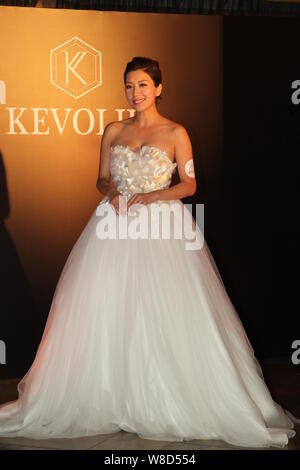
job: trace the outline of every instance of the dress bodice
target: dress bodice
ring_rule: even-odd
[[[143,192],[149,192],[160,189],[165,189],[170,186],[171,180],[177,164],[172,162],[168,156],[167,152],[156,147],[144,145],[139,150],[132,150],[129,146],[118,144],[110,148],[110,170],[114,185],[119,192],[124,195],[129,197],[136,193]]]

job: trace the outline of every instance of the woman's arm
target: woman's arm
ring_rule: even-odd
[[[97,189],[104,195],[112,196],[119,193],[115,188],[111,186],[110,181],[110,176],[109,157],[110,147],[113,137],[114,127],[114,122],[110,122],[112,123],[107,124],[102,137],[100,153],[100,157],[98,177],[96,184]]]
[[[165,200],[180,199],[195,194],[197,189],[197,185],[194,170],[194,164],[192,146],[189,136],[186,130],[183,126],[178,124],[174,130],[175,160],[176,160],[180,182],[170,188],[155,191],[157,200]]]

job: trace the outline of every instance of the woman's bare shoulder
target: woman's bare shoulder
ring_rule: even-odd
[[[181,131],[186,130],[182,123],[176,122],[174,120],[173,125],[174,130],[179,131]]]
[[[133,118],[131,117],[118,121],[113,121],[107,125],[111,126],[110,127],[112,135],[113,133],[115,136],[119,133],[129,127],[133,124]]]
[[[121,131],[122,130],[124,125],[123,122],[124,121],[110,121],[105,127],[103,135],[103,139],[108,142],[111,143]]]
[[[185,130],[184,126],[181,124],[175,121],[165,118],[164,117],[165,121],[165,125],[169,127],[171,133],[172,132],[177,132],[181,130]]]
[[[174,142],[179,139],[189,139],[188,133],[185,127],[180,123],[175,121],[169,120],[169,134],[172,138]]]
[[[115,131],[120,129],[122,126],[122,121],[110,121],[105,127],[104,132],[107,133],[111,133]]]

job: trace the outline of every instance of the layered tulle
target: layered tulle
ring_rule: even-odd
[[[179,201],[168,201],[167,205],[175,207],[171,230],[183,223],[179,213],[192,223],[202,248],[187,250],[187,238],[152,239],[117,238],[101,239],[99,222],[105,220],[101,210],[105,206],[110,217],[119,220],[111,206],[103,201],[91,216],[87,225],[71,251],[58,282],[42,340],[31,368],[18,385],[19,400],[0,406],[0,437],[24,436],[34,438],[75,437],[117,432],[121,430],[136,433],[142,438],[158,440],[175,441],[198,439],[220,439],[237,446],[256,447],[284,447],[295,434],[294,425],[295,418],[273,400],[265,383],[261,369],[239,318],[227,294],[209,249],[187,208]],[[151,220],[150,210],[162,204],[159,202],[146,206]],[[130,215],[127,220],[132,221],[140,214],[138,210],[136,215]]]

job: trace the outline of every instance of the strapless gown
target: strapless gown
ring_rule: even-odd
[[[32,366],[18,385],[19,399],[0,406],[0,436],[10,437],[21,436],[32,438],[72,438],[125,431],[139,434],[140,438],[170,441],[185,441],[195,439],[218,439],[240,447],[284,447],[295,434],[295,423],[300,421],[273,400],[265,383],[262,371],[240,320],[229,298],[202,232],[189,211],[180,200],[160,201],[139,207],[126,219],[132,231],[115,233],[111,225],[127,218],[124,214],[117,217],[106,196],[96,208],[71,251],[58,281],[43,335]],[[135,150],[125,145],[116,145],[110,149],[110,169],[115,187],[128,199],[135,193],[168,188],[176,166],[162,149],[150,146]],[[201,249],[188,246],[190,238],[172,236],[172,230],[181,229],[183,219],[195,227],[195,238],[201,245]],[[154,217],[155,209],[173,209],[170,225],[171,236],[163,238],[164,223]],[[137,222],[146,220],[148,216],[159,236],[148,237]]]

